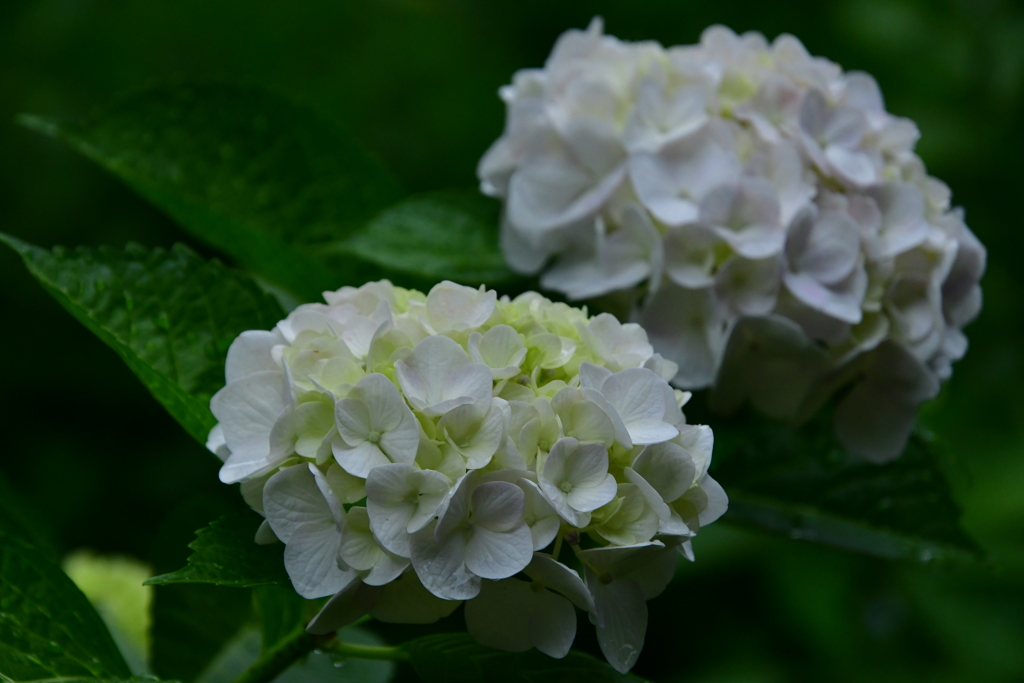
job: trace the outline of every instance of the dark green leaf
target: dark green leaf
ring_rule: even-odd
[[[199,672],[207,669],[230,640],[234,638],[252,614],[252,596],[249,590],[194,584],[156,586],[153,596],[150,661],[154,671],[163,677],[194,681]],[[154,536],[154,548],[149,552],[156,571],[164,572],[176,569],[186,564],[191,551],[187,544],[195,540],[195,530],[224,515],[241,512],[254,515],[240,499],[234,487],[222,487],[225,493],[232,494],[223,500],[197,495],[173,509]]]
[[[261,637],[261,648],[264,653],[268,651],[297,629],[302,627],[310,615],[307,615],[308,606],[312,604],[301,597],[289,586],[262,586],[253,589],[255,609],[259,618]]]
[[[82,677],[64,677],[43,679],[21,682],[24,683],[176,683],[171,681],[161,681],[153,676],[136,676],[124,679],[118,679],[106,678],[106,679]]]
[[[183,583],[204,583],[235,587],[249,587],[278,585],[291,586],[283,564],[283,544],[259,545],[254,542],[254,536],[262,520],[255,512],[245,511],[224,516],[197,532],[196,539],[188,546],[194,551],[188,560],[188,566],[175,572],[154,577],[146,581],[148,585]]]
[[[100,617],[82,593],[57,565],[23,541],[0,531],[0,676],[15,681],[60,677],[129,678],[131,673]]]
[[[38,518],[27,510],[24,506],[20,495],[0,475],[0,531],[29,543],[36,551],[54,561],[58,562],[58,555],[47,532],[39,522]]]
[[[20,120],[29,127],[62,140],[118,176],[203,241],[235,257],[243,265],[305,299],[317,298],[321,291],[352,283],[351,263],[327,264],[313,256],[310,248],[343,238],[402,195],[391,176],[342,132],[319,117],[255,86],[221,84],[161,86],[123,99],[77,124],[28,116]]]
[[[449,279],[467,284],[491,284],[511,280],[515,275],[506,267],[498,242],[498,213],[496,203],[475,192],[439,192],[409,198],[386,210],[345,242],[343,248],[363,259],[387,269],[431,280]]]
[[[961,514],[935,454],[922,436],[915,435],[901,458],[884,465],[874,465],[847,455],[836,441],[827,410],[799,429],[746,412],[741,416],[713,420],[716,442],[712,474],[725,488],[730,498],[727,520],[774,530],[798,539],[815,541],[886,558],[921,560],[979,560],[982,554],[978,546],[959,526]]]
[[[224,363],[228,347],[238,334],[249,329],[270,329],[284,314],[279,305],[247,276],[227,269],[217,261],[207,261],[180,244],[167,251],[130,245],[123,251],[106,248],[47,251],[0,233],[0,240],[18,251],[29,270],[58,302],[117,352],[161,404],[200,442],[204,442],[215,421],[208,408],[211,395],[224,385]]]
[[[186,681],[192,681],[207,667],[228,641],[235,636],[251,616],[251,591],[210,585],[190,584],[182,585],[158,586],[154,594],[151,657],[152,671],[162,678]]]
[[[439,634],[422,637],[406,644],[413,669],[427,683],[524,683],[557,681],[561,683],[600,683],[625,682],[642,683],[642,679],[632,675],[621,675],[605,662],[580,652],[572,651],[563,659],[554,659],[535,650],[522,653],[510,653],[493,649],[477,644],[470,635],[464,634]]]

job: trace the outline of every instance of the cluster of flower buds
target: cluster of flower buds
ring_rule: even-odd
[[[478,170],[483,192],[505,200],[501,243],[510,266],[523,273],[541,273],[542,286],[582,300],[618,291],[634,292],[633,315],[647,330],[656,350],[680,366],[672,384],[691,390],[715,385],[711,401],[727,411],[748,400],[771,415],[794,420],[811,413],[839,388],[854,384],[836,410],[837,434],[849,451],[879,462],[897,456],[903,448],[919,403],[935,395],[968,344],[961,330],[980,310],[985,249],[966,226],[946,184],[928,175],[914,148],[919,132],[913,121],[888,114],[874,78],[810,55],[796,38],[785,34],[770,43],[759,33],[736,34],[721,26],[707,29],[698,45],[665,48],[654,42],[625,43],[604,34],[597,18],[586,31],[568,31],[558,41],[543,69],[523,69],[499,92],[508,109],[505,131],[481,160]]]
[[[687,424],[681,408],[689,396],[667,384],[679,368],[654,352],[641,326],[554,303],[534,293],[499,299],[495,292],[442,282],[425,295],[381,281],[325,293],[326,304],[301,305],[271,331],[246,331],[229,347],[225,386],[210,402],[218,422],[207,445],[225,461],[219,477],[226,483],[240,482],[245,501],[265,518],[256,542],[284,542],[284,562],[296,590],[307,599],[335,595],[309,628],[324,633],[365,612],[384,621],[426,624],[450,613],[464,600],[467,629],[482,643],[516,652],[534,647],[556,658],[566,655],[576,634],[575,606],[589,613],[607,658],[620,672],[630,669],[640,652],[646,627],[646,600],[658,595],[672,577],[679,554],[692,558],[690,538],[726,510],[726,494],[708,474],[714,436],[708,427]]]

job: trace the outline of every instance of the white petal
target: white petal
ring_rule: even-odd
[[[586,400],[579,400],[559,413],[565,435],[573,437],[582,442],[595,442],[603,444],[606,448],[611,446],[615,439],[615,427],[610,417],[596,404]]]
[[[397,361],[395,369],[404,394],[416,405],[427,406],[442,400],[441,394],[445,380],[449,373],[456,368],[470,362],[464,350],[452,339],[442,336],[430,336],[419,342],[411,354],[403,361]]]
[[[580,561],[585,560],[599,572],[603,574],[614,573],[614,577],[621,577],[630,576],[633,571],[640,568],[654,556],[666,548],[665,544],[660,541],[652,541],[626,546],[612,546],[588,549],[579,552]]]
[[[374,604],[379,595],[379,588],[366,586],[357,578],[353,578],[352,582],[334,595],[308,624],[306,628],[307,632],[316,635],[328,635],[353,622],[365,614],[367,610]]]
[[[861,247],[859,226],[846,211],[827,211],[817,218],[816,211],[808,210],[798,215],[791,226],[786,246],[786,253],[792,269],[796,272],[807,273],[823,283],[834,283],[846,277],[856,265]]]
[[[331,529],[312,524],[300,524],[292,530],[291,536],[286,545],[284,556],[285,566],[295,589],[299,594],[308,599],[313,599],[333,594],[343,589],[358,575],[352,571],[342,571],[339,567],[337,561],[340,533],[335,529]]]
[[[532,611],[528,620],[528,630],[531,643],[540,651],[551,657],[558,659],[565,657],[570,649],[576,635],[576,614],[571,603],[564,598],[551,592],[543,590],[534,594]]]
[[[781,210],[777,194],[773,186],[765,180],[758,178],[748,178],[736,184],[721,186],[711,191],[701,203],[700,222],[709,226],[739,254],[749,259],[761,259],[781,252],[785,238],[785,231],[781,223]]]
[[[601,444],[579,444],[570,451],[565,459],[563,478],[572,484],[573,488],[589,488],[601,486],[608,472],[609,463],[607,449]]]
[[[837,407],[835,415],[835,424],[839,440],[849,452],[875,463],[883,463],[898,457],[903,450],[912,430],[917,410],[921,402],[938,394],[938,380],[906,351],[891,342],[886,342],[872,352],[871,365],[865,378],[853,386]]]
[[[227,384],[257,372],[268,371],[280,372],[280,367],[274,360],[272,353],[272,348],[277,345],[284,344],[285,340],[280,333],[276,331],[251,330],[243,332],[232,342],[227,354],[225,369],[226,380]]]
[[[678,432],[674,427],[662,421],[666,413],[665,395],[661,388],[664,382],[652,372],[644,368],[631,368],[616,373],[604,382],[601,391],[610,401],[625,424],[633,444],[653,443],[672,439]]]
[[[493,385],[490,369],[485,365],[477,363],[470,363],[456,368],[445,377],[441,391],[442,401],[449,401],[467,399],[479,404],[486,404],[491,397]]]
[[[643,646],[647,624],[647,609],[642,590],[637,583],[629,579],[615,580],[606,585],[588,569],[587,574],[587,584],[593,593],[598,621],[596,628],[600,647],[608,662],[620,673],[627,673],[635,663]]]
[[[724,351],[729,329],[725,315],[712,291],[706,290],[687,290],[666,282],[645,304],[639,321],[647,331],[653,345],[664,357],[678,364],[679,368],[674,383],[682,388],[697,389],[709,386],[714,381],[721,355]]]
[[[262,545],[267,545],[279,542],[279,540],[267,520],[263,520],[255,535],[254,539],[255,543]]]
[[[638,488],[647,506],[651,508],[657,515],[659,520],[657,532],[661,534],[685,536],[689,536],[691,532],[689,528],[678,514],[669,507],[661,496],[647,480],[628,466],[624,471],[627,480]]]
[[[473,524],[480,526],[495,532],[508,532],[521,523],[525,504],[525,496],[522,490],[515,484],[504,482],[488,482],[480,485],[473,491],[471,499],[472,515]]]
[[[531,562],[524,571],[530,578],[541,583],[546,587],[556,591],[568,598],[571,602],[584,611],[592,611],[594,607],[591,594],[577,572],[546,554],[535,552]]]
[[[263,492],[263,506],[266,517],[277,537],[287,544],[290,540],[293,532],[301,526],[314,526],[337,532],[336,523],[331,508],[316,483],[314,476],[305,464],[284,468],[268,480]]]
[[[466,467],[471,470],[485,467],[507,438],[504,408],[507,404],[501,399],[495,398],[483,406],[468,404],[455,407],[444,415],[438,423],[438,428],[448,441],[466,460]]]
[[[553,250],[541,248],[531,243],[521,234],[519,229],[512,225],[507,219],[507,212],[503,212],[500,228],[500,242],[502,253],[509,266],[514,272],[524,275],[534,275],[541,270],[551,255]]]
[[[671,229],[666,233],[664,243],[665,257],[665,271],[669,278],[681,287],[694,288],[708,287],[714,283],[713,273],[716,263],[716,249],[722,241],[708,227],[697,224],[690,224]]]
[[[211,430],[208,436],[206,448],[216,455],[223,463],[230,455],[230,451],[226,445],[222,427],[217,423]]]
[[[778,294],[781,265],[779,257],[772,257],[761,259],[747,259],[737,256],[733,256],[725,261],[720,268],[716,280],[716,290],[720,297],[727,302],[737,314],[751,316],[760,316],[769,314],[775,306]]]
[[[882,215],[882,223],[879,230],[876,258],[887,258],[900,254],[920,244],[927,238],[928,226],[924,216],[924,198],[919,188],[909,183],[887,183],[871,189],[868,193],[877,203]]]
[[[439,505],[437,511],[438,520],[434,534],[439,541],[452,533],[460,533],[467,523],[471,515],[471,500],[472,492],[480,482],[480,470],[471,470],[461,477],[455,484]]]
[[[522,166],[513,174],[510,182],[507,209],[509,220],[518,227],[535,234],[572,224],[594,213],[621,184],[625,176],[625,166],[620,165],[597,177],[578,165],[563,152],[556,155],[551,155]]]
[[[580,365],[579,375],[581,387],[594,389],[600,391],[605,381],[612,375],[612,370],[585,362]],[[603,344],[601,349],[605,348]]]
[[[374,586],[383,586],[390,583],[408,569],[410,565],[410,560],[384,551],[379,560],[369,572],[364,575],[362,579],[367,585]]]
[[[408,523],[407,530],[411,533],[417,531],[428,523],[435,513],[439,512],[439,507],[449,494],[451,487],[451,482],[449,478],[440,472],[429,470],[418,470],[409,473],[409,480],[414,485],[418,497],[415,511]]]
[[[694,133],[664,146],[657,154],[639,153],[631,156],[629,164],[630,177],[639,198],[661,222],[671,226],[694,222],[699,214],[698,204],[712,187],[738,179],[740,165],[734,150],[728,147],[729,134],[722,135],[722,129],[716,126],[707,126]]]
[[[381,588],[376,604],[368,612],[373,618],[386,623],[421,624],[429,624],[449,615],[460,605],[461,601],[440,599],[425,589],[413,571],[405,573]]]
[[[545,548],[553,541],[558,534],[560,528],[561,520],[556,511],[545,498],[537,484],[525,478],[520,478],[517,483],[523,489],[526,496],[526,505],[524,513],[524,520],[529,525],[535,551]]]
[[[827,286],[810,276],[800,273],[785,273],[784,280],[787,290],[802,303],[840,321],[853,325],[859,324],[863,317],[862,304],[868,285],[868,277],[863,268],[857,266],[850,275],[848,281],[838,283],[834,286]]]
[[[362,443],[367,440],[370,430],[370,412],[366,404],[357,398],[344,398],[335,404],[335,417],[339,434],[346,446],[351,447]]]
[[[465,567],[477,576],[487,579],[498,579],[510,577],[524,569],[532,559],[533,547],[531,534],[525,523],[521,523],[508,532],[499,533],[480,526],[474,526],[465,548]]]
[[[648,446],[633,461],[632,468],[649,483],[662,497],[667,503],[677,499],[687,491],[695,480],[697,472],[693,460],[687,451],[676,443],[667,442]]]
[[[825,156],[833,170],[840,178],[857,187],[867,187],[878,180],[878,172],[870,156],[865,153],[854,151],[840,145],[831,145],[825,149]]]
[[[337,499],[344,504],[353,504],[366,497],[365,481],[361,478],[354,477],[346,472],[339,465],[332,464],[328,467],[325,477],[330,488]]]
[[[451,534],[440,541],[434,540],[436,523],[431,523],[418,532],[412,535],[410,547],[412,564],[423,586],[437,597],[448,600],[466,600],[476,597],[480,590],[481,579],[466,568],[466,537],[460,533]]]
[[[533,646],[529,631],[529,618],[535,606],[535,596],[529,583],[515,579],[508,579],[501,581],[484,581],[480,593],[477,597],[466,603],[465,612],[466,627],[475,640],[483,645],[511,652],[524,652]]]
[[[336,461],[347,472],[356,477],[366,477],[374,468],[392,463],[391,461],[377,445],[366,440],[351,449],[338,439],[333,445],[333,453]]]
[[[722,516],[726,511],[728,507],[728,497],[726,493],[719,483],[708,475],[706,473],[700,482],[700,487],[704,492],[708,500],[708,504],[699,514],[699,522],[702,527],[706,526],[712,523]]]
[[[268,460],[270,454],[269,437],[275,423],[288,405],[288,398],[284,390],[283,373],[276,371],[267,371],[251,374],[224,387],[211,400],[211,410],[219,422],[223,431],[226,445],[231,451],[231,456],[220,471],[220,479],[225,483],[234,483],[255,473],[270,464]]]
[[[365,508],[353,507],[348,512],[339,551],[342,561],[351,568],[360,571],[370,570],[380,559],[383,551],[377,543],[369,527],[369,519]]]
[[[349,395],[359,399],[365,404],[369,414],[368,424],[370,429],[381,432],[386,432],[396,429],[401,424],[408,414],[408,409],[397,389],[387,377],[378,373],[371,373],[360,380]]]
[[[527,350],[521,336],[511,327],[507,325],[497,325],[483,334],[475,332],[469,337],[469,345],[470,357],[474,362],[483,363],[492,369],[492,375],[496,379],[514,376],[518,371],[518,367],[526,357]]]
[[[449,281],[443,281],[432,288],[427,296],[426,305],[427,318],[436,331],[441,332],[479,327],[489,319],[496,307],[496,292],[492,290],[479,290],[459,285]]]
[[[427,470],[419,471],[407,464],[398,463],[380,466],[371,471],[366,482],[367,501],[366,505],[371,528],[383,547],[398,555],[409,557],[409,533],[420,529],[428,523],[449,488],[447,479],[439,473]]]
[[[795,322],[778,315],[741,320],[733,331],[718,380],[711,394],[711,402],[716,411],[731,412],[737,409],[749,398],[756,408],[770,416],[782,419],[795,419],[812,386],[832,365],[827,352],[809,338]]]

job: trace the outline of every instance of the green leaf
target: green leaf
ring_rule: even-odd
[[[251,591],[210,585],[188,584],[182,585],[159,586],[154,593],[151,656],[151,668],[160,678],[192,681],[208,666],[227,643],[232,639],[251,617]]]
[[[254,542],[254,536],[262,520],[255,512],[245,511],[224,516],[196,532],[196,539],[188,545],[194,552],[188,559],[188,566],[175,572],[154,577],[146,581],[146,585],[156,585],[182,583],[203,583],[234,587],[277,586],[291,586],[283,564],[283,544],[259,545]]]
[[[498,242],[498,204],[477,193],[455,192],[450,191],[427,194],[408,198],[384,211],[344,243],[343,249],[383,268],[429,280],[449,279],[467,284],[492,284],[508,281],[516,276],[506,267]]]
[[[161,681],[153,676],[139,676],[123,679],[117,679],[109,678],[105,679],[82,677],[62,677],[56,678],[38,679],[31,681],[25,681],[21,683],[176,683],[172,681]],[[0,680],[4,680],[1,676]]]
[[[622,682],[643,683],[636,675],[621,675],[605,662],[578,651],[570,651],[564,659],[554,659],[535,650],[522,653],[511,653],[493,649],[477,644],[470,635],[463,633],[430,635],[412,641],[406,644],[413,670],[427,683],[548,683],[554,681],[561,683],[603,683]]]
[[[984,553],[959,525],[961,513],[933,449],[922,435],[915,435],[900,459],[879,466],[848,456],[835,439],[828,410],[822,412],[812,421],[797,428],[747,412],[737,417],[713,419],[716,440],[712,474],[729,494],[729,509],[724,519],[783,533],[793,538],[814,541],[890,559],[978,561]]]
[[[27,543],[0,530],[0,676],[12,681],[24,681],[43,678],[76,677],[127,679],[132,675],[101,619],[83,594],[55,563],[34,549]]]
[[[308,617],[308,607],[314,603],[308,602],[296,593],[290,586],[263,586],[254,588],[253,593],[255,610],[259,618],[262,651],[266,653],[304,624]]]
[[[402,195],[395,180],[343,132],[313,113],[254,86],[209,83],[157,87],[120,100],[78,123],[31,116],[20,117],[21,124],[64,141],[123,180],[204,242],[234,257],[239,263],[308,301],[355,279],[350,262],[328,264],[313,254],[316,246],[342,239]]]
[[[0,475],[0,531],[30,544],[35,551],[55,562],[59,562],[58,554],[47,531],[40,522],[37,515],[33,514],[24,507],[21,497],[7,482],[4,477]]]
[[[0,239],[20,254],[31,273],[56,300],[82,323],[116,351],[160,403],[199,441],[205,443],[209,431],[216,422],[208,407],[210,398],[224,383],[224,363],[228,347],[238,334],[249,329],[269,329],[285,315],[275,300],[259,288],[251,278],[226,268],[217,261],[206,261],[182,244],[167,250],[128,245],[123,251],[107,248],[66,250],[59,247],[49,251],[0,233]]]

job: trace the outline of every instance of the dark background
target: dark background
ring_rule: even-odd
[[[693,43],[707,24],[797,35],[812,52],[876,75],[892,112],[916,119],[923,134],[918,150],[933,174],[947,181],[989,254],[983,314],[968,330],[972,347],[937,400],[924,409],[921,421],[938,435],[967,529],[992,553],[992,566],[951,568],[891,563],[718,525],[703,531],[695,544],[698,562],[684,568],[667,594],[652,602],[647,645],[635,672],[657,680],[724,683],[784,681],[1024,681],[1024,437],[1024,240],[1021,223],[1024,146],[1024,7],[999,0],[787,2],[612,2],[383,0],[364,2],[6,0],[0,4],[0,230],[45,246],[192,242],[172,222],[90,161],[13,123],[16,113],[79,116],[123,91],[171,79],[209,77],[245,80],[269,86],[341,122],[415,191],[472,186],[476,161],[502,128],[504,110],[495,92],[517,68],[541,65],[559,32],[602,14],[609,33],[628,39],[657,39],[664,44]],[[55,304],[7,249],[0,251],[0,475],[35,514],[42,534],[62,553],[83,547],[142,558],[161,569],[182,561],[191,532],[237,494],[216,482],[217,463],[167,416],[116,356]]]

